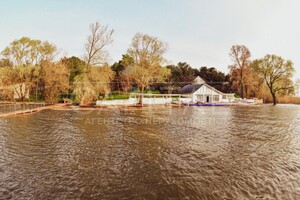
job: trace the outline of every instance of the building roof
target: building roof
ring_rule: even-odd
[[[204,85],[212,90],[214,90],[214,91],[223,95],[224,93],[209,85],[205,83],[201,84],[193,84],[185,86],[182,89],[181,87],[180,93],[183,94],[192,94],[202,87],[203,85],[204,87]]]
[[[195,79],[194,79],[193,83],[194,81],[194,84],[203,84],[206,82],[199,76]]]
[[[180,89],[180,93],[183,94],[191,94],[198,90],[200,88],[204,85],[204,83],[202,84],[197,84],[187,85]]]

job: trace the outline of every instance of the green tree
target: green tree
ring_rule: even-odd
[[[143,101],[143,96],[145,88],[156,82],[164,81],[170,74],[170,70],[161,66],[165,62],[164,55],[167,50],[167,44],[155,37],[144,34],[139,33],[134,36],[131,46],[128,50],[128,55],[133,58],[134,64],[128,67],[124,72],[125,75],[131,78],[138,86],[141,92],[139,103],[142,105]]]
[[[70,73],[70,83],[73,83],[76,76],[77,76],[85,72],[86,62],[77,57],[73,56],[69,58],[66,57],[62,58],[60,62],[67,67]]]
[[[112,70],[115,74],[112,86],[114,90],[120,90],[121,87],[124,92],[128,87],[132,86],[131,85],[130,82],[123,74],[123,73],[126,68],[126,67],[130,66],[134,64],[134,62],[133,58],[126,54],[125,54],[123,55],[122,56],[122,60],[119,61],[114,63],[111,68]]]
[[[275,105],[277,104],[277,93],[281,91],[289,90],[293,87],[293,83],[292,78],[295,72],[295,70],[293,66],[293,63],[289,60],[284,60],[281,56],[271,55],[267,54],[264,58],[256,60],[253,62],[252,66],[259,76],[263,77],[267,85],[272,96],[274,106]]]
[[[168,65],[167,68],[170,69],[171,72],[170,81],[174,83],[174,85],[181,86],[185,85],[188,83],[192,82],[196,77],[195,69],[192,68],[188,63],[184,62],[179,62],[176,66],[174,65]]]

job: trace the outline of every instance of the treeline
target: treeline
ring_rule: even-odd
[[[51,103],[58,102],[63,93],[69,98],[73,98],[82,105],[89,105],[95,100],[106,97],[113,91],[126,94],[134,89],[142,94],[147,90],[151,89],[166,93],[177,93],[182,86],[192,83],[195,78],[199,76],[212,86],[226,93],[236,93],[243,98],[263,98],[268,101],[272,100],[276,105],[278,94],[285,95],[293,93],[293,83],[291,79],[295,71],[292,62],[275,55],[267,55],[261,59],[252,60],[250,51],[244,45],[236,45],[232,47],[229,54],[232,59],[232,63],[229,67],[231,72],[227,75],[213,67],[205,67],[195,68],[185,62],[181,62],[176,65],[167,65],[164,56],[168,48],[167,43],[155,37],[145,34],[137,33],[132,40],[131,44],[121,60],[110,66],[108,65],[109,55],[107,48],[113,41],[114,30],[97,22],[90,25],[90,34],[87,39],[83,58],[73,57],[57,59],[59,52],[56,46],[46,41],[35,40],[25,37],[14,41],[1,52],[0,69],[0,94],[2,99],[14,100],[13,96],[17,94],[19,101],[25,101],[28,94],[35,100],[44,100]],[[141,94],[140,103],[142,103],[143,96]]]

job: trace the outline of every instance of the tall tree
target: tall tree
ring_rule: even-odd
[[[49,61],[53,60],[53,59],[57,53],[57,49],[55,45],[52,44],[47,41],[33,40],[27,37],[22,37],[21,39],[13,41],[12,43],[2,51],[2,55],[7,59],[11,61],[15,66],[28,65],[38,65],[43,61]]]
[[[142,105],[143,101],[143,96],[145,88],[156,82],[162,81],[166,79],[170,75],[170,71],[166,68],[161,67],[165,60],[164,55],[167,50],[167,44],[155,37],[145,34],[138,33],[134,37],[131,45],[128,51],[128,55],[132,57],[134,61],[134,65],[130,66],[126,71],[125,69],[125,74],[131,78],[138,86],[141,92],[139,103]]]
[[[267,85],[272,96],[274,106],[275,105],[277,104],[277,96],[276,96],[278,92],[291,89],[293,86],[292,78],[295,72],[295,70],[293,66],[293,63],[289,60],[284,60],[281,56],[271,55],[267,54],[264,58],[260,59],[254,61],[252,66],[255,71],[262,77],[264,78],[265,82]]]
[[[230,68],[232,73],[234,71],[239,73],[235,76],[236,80],[238,83],[240,87],[240,94],[243,99],[245,95],[245,84],[248,73],[249,73],[251,61],[250,60],[251,54],[249,50],[246,46],[242,45],[235,45],[231,47],[230,54],[229,54],[232,59],[233,63],[229,68]]]
[[[95,23],[90,25],[90,28],[91,34],[88,36],[86,45],[85,46],[85,55],[84,59],[86,62],[88,67],[95,66],[99,66],[107,63],[109,56],[109,55],[105,48],[107,46],[113,42],[112,36],[114,32],[113,28],[110,30],[107,25],[103,26],[98,22]]]
[[[21,37],[23,38],[14,41],[0,53],[4,56],[7,65],[8,62],[13,67],[10,74],[11,82],[12,86],[16,87],[15,92],[19,97],[20,101],[24,101],[27,95],[31,93],[34,88],[38,88],[38,84],[40,77],[40,66],[41,62],[46,61],[51,62],[57,54],[57,50],[56,46],[52,44],[47,41],[34,40],[27,37]]]
[[[109,55],[105,48],[113,42],[112,36],[114,31],[109,29],[108,26],[103,26],[98,22],[90,25],[91,34],[88,36],[86,45],[85,46],[85,55],[84,59],[86,63],[86,70],[81,74],[75,77],[74,82],[74,93],[76,97],[80,102],[80,105],[85,106],[89,104],[94,100],[98,98],[100,93],[104,94],[105,97],[110,90],[110,83],[113,77],[113,73],[110,67],[106,65]]]

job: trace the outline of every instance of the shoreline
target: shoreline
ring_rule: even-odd
[[[79,106],[75,106],[71,104],[55,104],[43,107],[33,109],[29,109],[20,111],[16,111],[5,113],[0,113],[0,119],[10,117],[22,115],[27,115],[36,113],[44,110],[48,110],[69,111],[82,111],[101,110],[105,110],[107,111],[117,109],[125,111],[130,110],[146,110],[150,108],[153,109],[157,109],[164,108],[168,107],[173,109],[179,108],[204,107],[220,107],[224,108],[233,107],[251,107],[270,106],[274,106],[271,104],[266,103],[264,104],[238,104],[223,106],[191,106],[172,104],[161,104],[151,105],[137,106],[129,105],[131,106],[125,105],[101,106],[89,106],[83,107]],[[298,105],[300,104],[295,104],[282,103],[278,104],[276,105]]]

